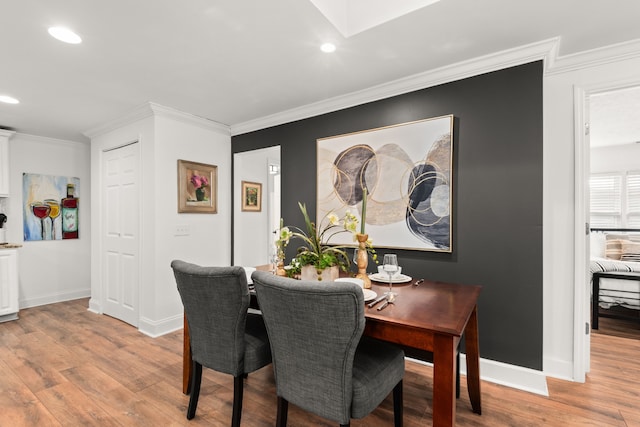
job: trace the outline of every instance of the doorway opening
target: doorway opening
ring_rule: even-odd
[[[585,375],[590,369],[590,343],[592,303],[591,264],[594,259],[606,259],[610,253],[606,251],[608,233],[611,242],[617,234],[637,229],[640,237],[640,206],[629,205],[630,196],[627,183],[637,173],[640,187],[640,82],[576,90],[576,248],[574,342],[576,351],[574,372],[576,381],[584,381]],[[636,196],[640,205],[640,193]]]

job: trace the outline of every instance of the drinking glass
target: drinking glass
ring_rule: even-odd
[[[269,256],[269,261],[271,265],[271,271],[274,276],[277,272],[277,267],[279,260],[279,258],[277,248],[275,248],[275,247],[271,249]]]
[[[356,273],[358,272],[358,253],[359,249],[357,248],[354,249],[353,258],[353,263],[355,267]]]
[[[55,219],[59,216],[61,211],[60,209],[60,205],[58,201],[53,199],[46,199],[44,202],[51,208],[48,215],[51,221],[51,239],[56,241],[55,224]]]
[[[398,270],[398,263],[396,254],[385,254],[383,261],[383,270],[388,274],[389,278],[389,291],[384,294],[390,297],[395,297],[397,294],[392,291],[392,277]]]
[[[35,216],[40,219],[41,223],[41,236],[42,240],[46,240],[44,218],[48,217],[51,209],[49,205],[39,202],[35,202],[31,204],[31,208],[34,215]]]

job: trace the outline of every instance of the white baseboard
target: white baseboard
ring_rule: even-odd
[[[103,312],[102,308],[101,303],[100,301],[93,297],[91,298],[90,299],[89,304],[88,311],[98,314],[102,314]]]
[[[573,370],[573,364],[567,361],[555,359],[547,357],[543,357],[543,365],[545,374],[549,377],[557,378],[563,380],[574,381]]]
[[[19,303],[19,307],[22,309],[45,305],[50,304],[67,301],[83,298],[90,297],[92,291],[88,288],[85,289],[69,292],[48,295],[22,300]]]
[[[151,337],[154,338],[164,335],[183,328],[184,322],[184,317],[182,313],[178,315],[156,321],[146,318],[140,318],[138,330],[142,333]]]
[[[541,395],[548,396],[548,390],[546,380],[546,376],[540,371],[480,358],[480,376],[482,380]],[[460,373],[466,375],[466,355],[462,353],[460,359]],[[414,362],[432,366],[432,363],[422,361],[410,358],[406,358]]]

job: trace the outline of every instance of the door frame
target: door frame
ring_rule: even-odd
[[[588,98],[593,95],[640,86],[640,79],[627,79],[610,81],[591,85],[574,86],[574,142],[575,158],[574,195],[575,199],[574,246],[574,352],[573,369],[574,381],[584,382],[586,374],[590,369],[590,353],[591,313],[590,306],[591,300],[590,293],[591,287],[584,284],[590,283],[590,273],[589,269],[590,251],[588,225],[590,221],[589,214],[589,190],[588,181],[590,173],[590,148],[589,137],[585,133],[586,126],[590,123]]]

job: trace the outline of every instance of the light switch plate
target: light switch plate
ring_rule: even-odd
[[[190,231],[189,226],[190,225],[184,224],[180,225],[176,225],[175,228],[174,235],[177,236],[186,236],[190,235]]]

